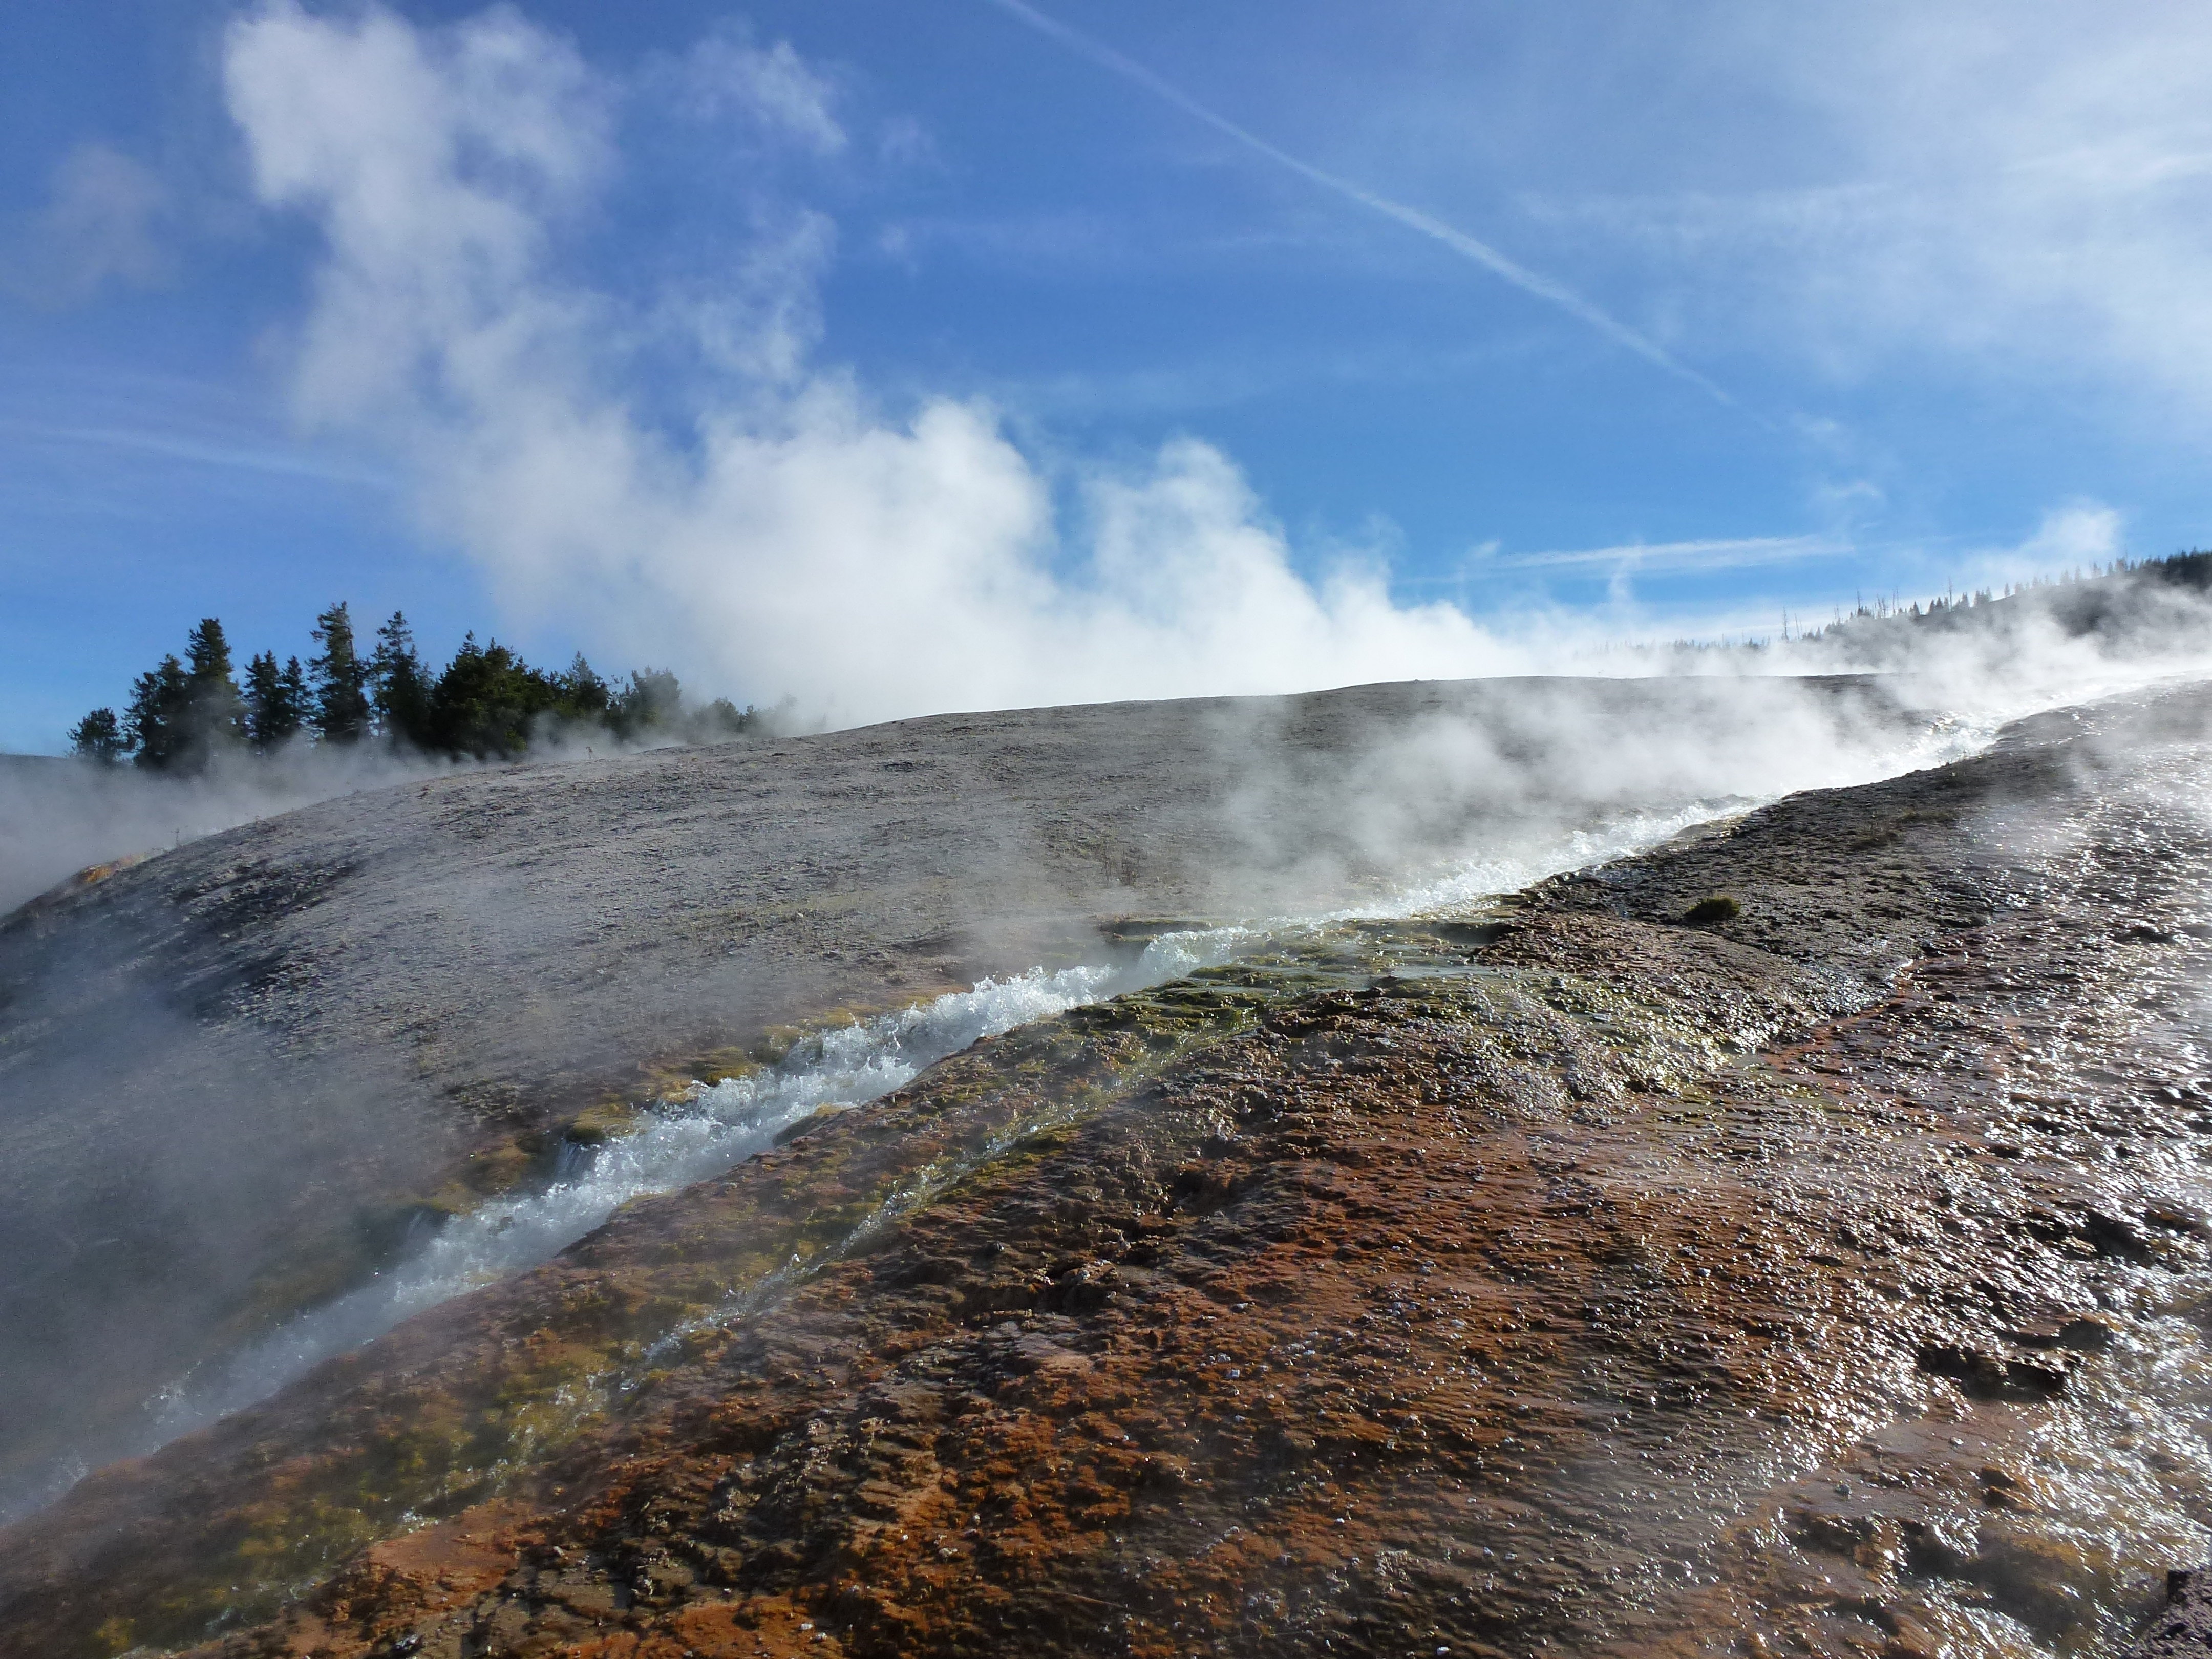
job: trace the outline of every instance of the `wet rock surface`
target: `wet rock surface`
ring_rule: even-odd
[[[2212,1115],[2202,993],[2212,919],[2207,692],[2192,690],[2027,727],[1976,760],[1864,788],[1808,794],[1477,916],[1308,931],[1231,968],[1009,1033],[699,1187],[636,1204],[548,1266],[441,1309],[155,1458],[100,1473],[36,1522],[0,1534],[0,1653],[46,1655],[188,1648],[210,1655],[1229,1653],[2059,1654],[2160,1640],[2167,1571],[2204,1558],[2212,1510],[2212,1258],[2201,1152]],[[1736,914],[1703,926],[1682,919],[1720,893]]]
[[[140,1432],[143,1403],[194,1370],[386,1267],[449,1216],[552,1180],[569,1154],[684,1078],[750,1066],[805,1024],[922,999],[991,975],[1113,956],[1102,917],[1230,915],[1319,903],[1482,843],[1765,774],[1767,744],[1814,752],[1843,730],[1894,737],[1896,705],[1863,681],[1812,684],[1519,682],[1372,687],[1298,698],[1219,700],[953,716],[805,738],[454,775],[338,799],[167,850],[0,920],[0,1515]],[[1590,732],[1640,738],[1644,770],[1579,764]],[[1682,733],[1710,734],[1736,767],[1703,759]]]
[[[2191,1659],[2212,1650],[2212,1583],[2202,1571],[2177,1570],[2168,1575],[2166,1604],[2129,1653],[2130,1659]]]

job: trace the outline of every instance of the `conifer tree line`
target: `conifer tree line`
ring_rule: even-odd
[[[268,755],[296,742],[342,746],[375,743],[428,754],[484,759],[520,755],[537,737],[580,727],[599,729],[620,741],[659,735],[705,743],[743,735],[761,726],[763,716],[720,698],[702,706],[687,705],[676,675],[659,669],[634,672],[621,684],[602,678],[579,653],[567,671],[547,672],[494,641],[479,646],[471,631],[451,660],[435,672],[421,659],[406,618],[397,611],[377,629],[373,647],[362,650],[346,602],[319,614],[312,636],[319,648],[306,663],[264,651],[249,659],[240,677],[221,621],[205,617],[190,631],[183,659],[172,653],[136,679],[125,711],[94,708],[70,732],[72,748],[78,756],[111,765],[126,760],[151,770],[197,771],[226,751]]]

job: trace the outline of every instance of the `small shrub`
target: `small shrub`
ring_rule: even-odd
[[[1700,900],[1688,910],[1685,921],[1692,925],[1704,925],[1735,920],[1741,914],[1741,908],[1738,900],[1732,896],[1723,894],[1715,894]]]

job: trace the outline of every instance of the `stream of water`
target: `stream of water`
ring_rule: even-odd
[[[1170,933],[1150,940],[1133,960],[1022,973],[806,1038],[775,1067],[692,1089],[688,1098],[653,1109],[637,1130],[596,1147],[570,1147],[568,1166],[548,1187],[491,1200],[433,1231],[406,1258],[349,1293],[293,1318],[253,1345],[179,1379],[151,1401],[145,1450],[261,1399],[325,1359],[374,1339],[410,1316],[547,1260],[604,1223],[621,1204],[709,1178],[771,1145],[778,1133],[827,1105],[866,1103],[904,1085],[927,1066],[990,1035],[1226,963],[1264,940],[1341,921],[1409,915],[1481,902],[1555,874],[1630,854],[1751,803],[1705,800],[1662,814],[1632,814],[1600,830],[1577,830],[1516,856],[1474,860],[1364,904],[1322,915]]]

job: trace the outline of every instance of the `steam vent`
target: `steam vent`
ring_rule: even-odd
[[[349,798],[191,842],[33,902],[0,926],[0,1077],[9,1097],[0,1655],[76,1656],[2075,1656],[2207,1652],[2212,1550],[2212,1072],[2203,993],[2212,947],[2212,687],[2140,692],[1967,734],[1868,680],[1395,685],[1287,699],[1048,709],[464,775]],[[1802,732],[1864,734],[1844,785],[1760,793]],[[1567,731],[1603,733],[1590,752],[1660,757],[1637,776],[1554,764]],[[1745,773],[1690,770],[1663,744],[1695,721]],[[1470,752],[1486,793],[1421,793]]]

